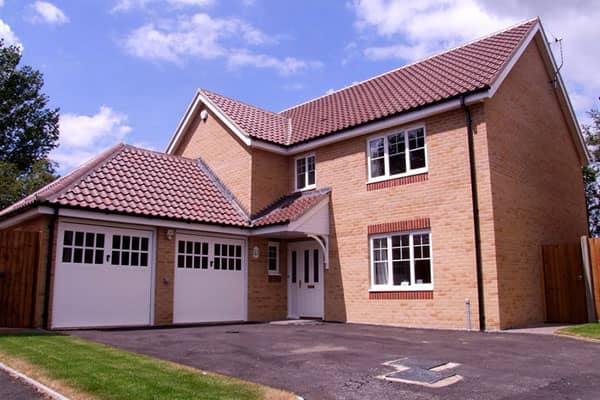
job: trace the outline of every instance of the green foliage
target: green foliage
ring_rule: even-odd
[[[584,324],[575,326],[561,329],[559,333],[570,335],[586,337],[596,339],[600,339],[600,323],[588,323]]]
[[[599,183],[600,173],[600,112],[596,109],[591,109],[588,113],[592,120],[591,125],[582,125],[582,128],[585,140],[591,155],[592,160],[591,164],[583,169],[583,177],[585,188],[586,203],[588,215],[589,231],[590,236],[595,237],[600,237],[600,187]]]
[[[233,399],[248,400],[262,398],[262,391],[260,386],[213,374],[203,374],[149,357],[120,350],[74,337],[52,334],[34,334],[32,335],[0,335],[0,353],[21,359],[38,368],[46,375],[62,384],[73,388],[95,399],[126,400],[176,399],[183,400],[201,399],[206,400]]]
[[[0,210],[55,179],[55,165],[47,160],[48,153],[57,146],[59,134],[59,110],[48,108],[48,97],[41,92],[43,84],[43,75],[38,71],[28,66],[19,67],[21,56],[19,48],[12,46],[6,46],[0,39]]]

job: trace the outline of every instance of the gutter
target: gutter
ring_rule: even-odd
[[[50,291],[51,283],[52,265],[54,245],[55,228],[58,217],[59,207],[54,206],[52,215],[49,222],[48,227],[49,232],[48,237],[48,246],[46,264],[45,284],[43,313],[42,320],[43,325],[46,329],[50,329],[49,323],[50,305]]]
[[[469,161],[473,218],[476,262],[476,272],[478,300],[479,327],[481,331],[486,331],[486,326],[484,296],[482,257],[481,243],[480,220],[476,170],[474,142],[474,134],[472,126],[472,118],[470,110],[465,101],[465,97],[461,96],[461,106],[465,112],[468,142]]]

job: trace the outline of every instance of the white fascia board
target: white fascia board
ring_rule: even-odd
[[[53,208],[43,206],[39,206],[23,213],[21,213],[7,219],[7,220],[0,222],[0,230],[6,229],[12,226],[16,225],[33,217],[37,215],[46,214],[53,214]]]
[[[112,214],[108,214],[100,212],[88,211],[63,208],[59,210],[59,216],[77,218],[118,223],[133,224],[159,227],[163,227],[193,231],[211,232],[243,236],[248,236],[249,230],[247,229],[198,223],[190,223],[166,220],[155,218],[150,218]]]
[[[585,165],[588,165],[591,161],[591,156],[585,142],[582,131],[576,116],[569,96],[558,68],[552,52],[549,46],[545,32],[540,22],[539,27],[547,54],[550,60],[553,72],[556,73],[556,77],[560,91],[563,97],[567,107],[569,115],[576,131],[577,136],[585,157]]]
[[[454,99],[438,104],[426,107],[422,109],[386,119],[382,121],[369,123],[365,125],[350,129],[342,133],[330,135],[321,139],[316,139],[304,144],[296,145],[286,148],[255,140],[251,142],[253,147],[285,155],[293,155],[313,150],[319,147],[341,141],[383,130],[409,123],[437,114],[452,110],[461,107],[461,99]],[[465,104],[473,104],[484,100],[489,97],[489,92],[487,91],[471,95],[465,97]],[[272,147],[277,147],[279,151],[274,151]]]
[[[540,30],[540,22],[538,21],[531,30],[511,57],[511,58],[500,73],[492,84],[489,91],[489,98],[493,97],[510,72],[514,66],[518,61],[539,30]]]
[[[250,146],[252,141],[249,137],[242,133],[241,129],[215,106],[200,90],[197,90],[195,95],[192,101],[188,107],[184,116],[178,125],[168,144],[166,152],[167,154],[171,154],[175,147],[179,142],[190,123],[200,104],[203,104],[227,126],[242,142],[249,146]]]

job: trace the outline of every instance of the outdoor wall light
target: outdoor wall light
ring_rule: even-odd
[[[260,251],[258,246],[254,246],[253,249],[252,255],[254,259],[258,259],[260,255]]]
[[[168,240],[172,240],[173,237],[175,232],[174,231],[173,229],[168,229],[166,233],[166,235]]]

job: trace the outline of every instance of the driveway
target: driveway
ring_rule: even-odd
[[[528,399],[598,399],[600,395],[600,344],[553,336],[506,333],[489,333],[414,329],[348,324],[322,323],[302,326],[259,324],[138,330],[102,331],[76,331],[68,333],[124,349],[292,391],[308,400],[349,399],[461,399]],[[459,363],[455,370],[464,380],[443,388],[432,388],[378,379],[379,375],[394,371],[381,363],[405,357]]]

